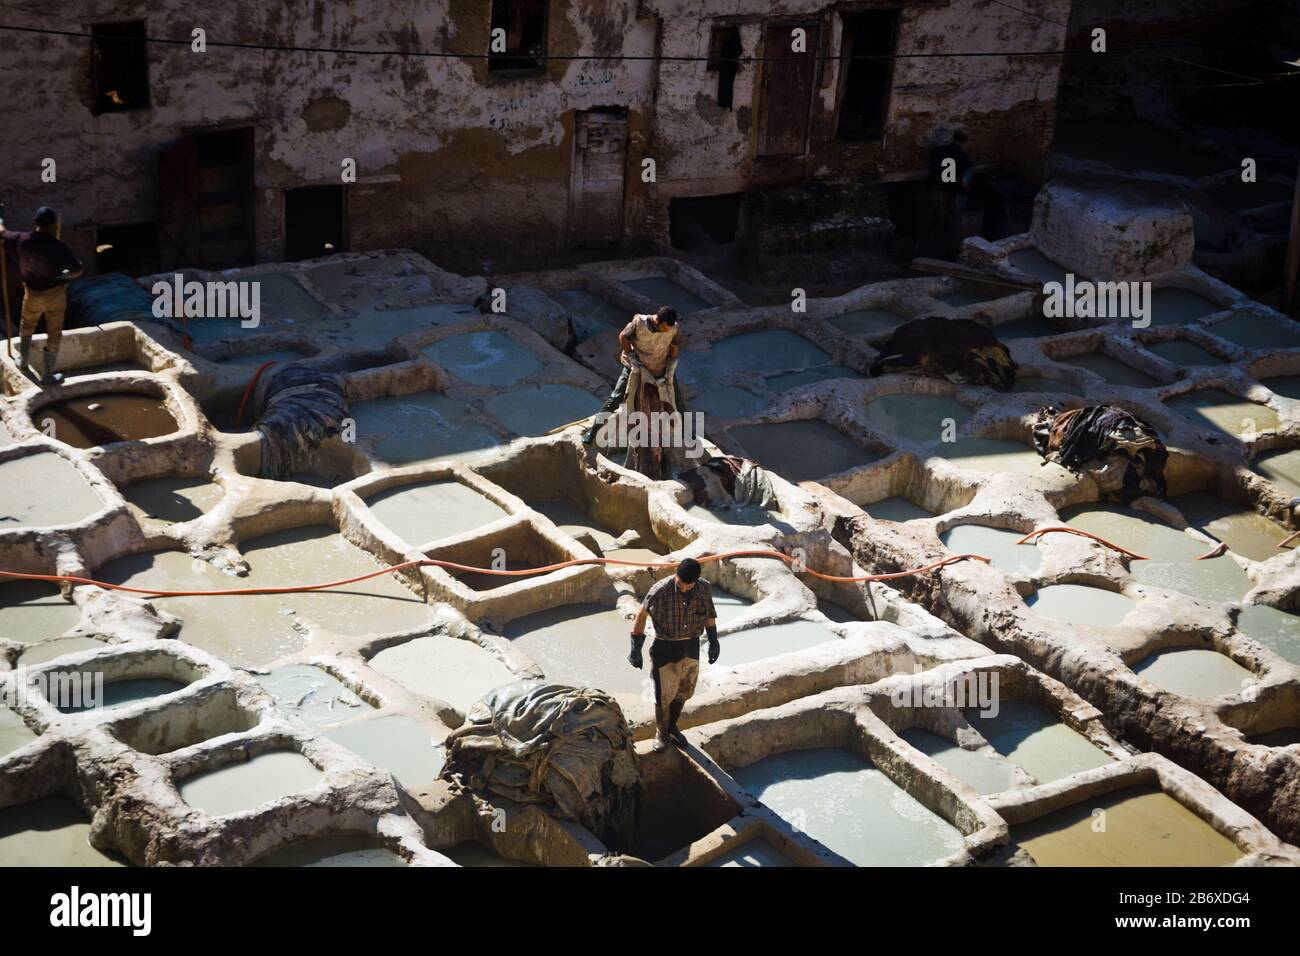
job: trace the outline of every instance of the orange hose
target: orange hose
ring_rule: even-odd
[[[1280,549],[1286,547],[1298,537],[1300,537],[1300,529],[1299,531],[1294,532],[1280,542],[1277,546]]]
[[[73,575],[48,575],[0,570],[0,576],[13,579],[42,581],[55,583],[64,582],[157,597],[259,595],[307,592],[333,589],[414,567],[436,566],[451,570],[517,577],[547,573],[573,566],[608,564],[642,567],[675,568],[678,562],[640,562],[606,558],[574,559],[538,568],[517,570],[501,570],[482,568],[427,558],[405,562],[346,579],[320,584],[208,590],[155,590],[126,586]],[[823,580],[842,583],[855,583],[890,580],[934,570],[955,562],[970,559],[988,562],[990,558],[973,554],[959,554],[920,568],[883,574],[852,577],[827,575],[808,568],[805,572]],[[781,552],[768,550],[743,550],[705,556],[699,559],[703,563],[738,557],[763,557],[776,558],[793,565],[796,559]]]
[[[1028,543],[1032,539],[1048,533],[1059,532],[1070,533],[1089,538],[1102,544],[1134,560],[1148,560],[1145,556],[1135,553],[1099,536],[1082,530],[1067,526],[1052,526],[1033,531],[1021,538],[1015,543],[1020,544]]]
[[[277,360],[270,360],[259,366],[246,388],[240,402],[235,420],[235,428],[237,429],[241,427],[244,410],[247,402],[260,377],[265,370],[274,365],[277,364]]]

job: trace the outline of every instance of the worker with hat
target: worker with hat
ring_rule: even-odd
[[[31,339],[41,321],[45,323],[46,341],[43,350],[41,384],[46,385],[55,381],[54,370],[62,335],[67,303],[66,283],[82,274],[82,264],[67,245],[55,235],[59,215],[49,207],[41,207],[34,216],[35,230],[28,232],[8,230],[0,219],[0,242],[15,244],[24,293],[21,310],[20,339],[20,363],[24,374],[28,374]]]

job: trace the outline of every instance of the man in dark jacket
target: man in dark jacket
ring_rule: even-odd
[[[950,143],[935,148],[930,151],[926,192],[927,220],[924,241],[925,255],[941,258],[954,258],[959,246],[957,222],[966,208],[973,179],[973,162],[963,147],[968,138],[964,130],[959,129],[954,132]]]
[[[50,384],[54,379],[54,369],[61,340],[67,305],[66,283],[82,273],[82,265],[68,246],[55,236],[54,231],[58,221],[57,213],[49,207],[41,207],[34,218],[36,229],[28,233],[5,229],[0,219],[0,241],[16,245],[24,292],[21,313],[20,338],[20,360],[23,373],[28,374],[31,339],[39,323],[44,320],[46,331],[41,384]]]

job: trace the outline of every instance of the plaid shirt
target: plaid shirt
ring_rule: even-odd
[[[647,593],[644,604],[653,623],[657,641],[668,641],[697,640],[704,630],[706,620],[716,618],[710,584],[701,578],[690,591],[684,592],[677,589],[675,576],[670,576],[654,584]]]

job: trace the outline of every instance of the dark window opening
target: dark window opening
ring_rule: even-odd
[[[252,262],[255,258],[253,161],[254,147],[254,131],[252,126],[204,133],[198,137],[200,227],[202,236],[202,262],[209,268],[227,268]]]
[[[346,217],[346,192],[342,185],[322,185],[296,188],[285,191],[285,231],[286,259],[295,261],[329,255],[345,251]]]
[[[93,25],[91,30],[92,76],[94,95],[93,113],[118,112],[149,107],[150,103],[146,33],[144,20]]]
[[[734,87],[735,79],[740,67],[739,59],[743,51],[738,26],[719,26],[712,28],[707,70],[718,74],[717,100],[719,107],[731,109],[733,105]]]
[[[545,66],[547,0],[492,0],[488,66],[490,71],[541,72]],[[504,51],[496,49],[497,30],[504,30]]]
[[[892,72],[892,56],[896,48],[899,14],[895,9],[843,14],[842,62],[845,66],[840,93],[840,107],[836,138],[842,141],[860,141],[879,137],[883,132],[887,111]]]
[[[675,198],[669,204],[669,237],[672,248],[687,251],[715,244],[725,244],[735,241],[738,229],[743,193]]]
[[[155,222],[140,223],[99,227],[96,232],[96,250],[95,267],[98,274],[117,272],[136,278],[154,274],[162,271],[158,228]]]

